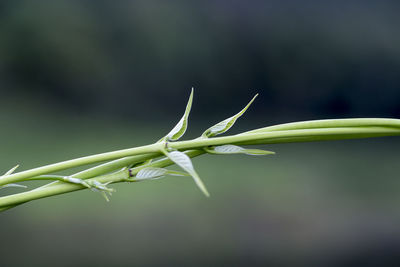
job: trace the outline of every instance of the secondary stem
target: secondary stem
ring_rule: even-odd
[[[80,190],[88,188],[82,185],[69,183],[60,183],[52,186],[35,189],[30,191],[12,195],[8,196],[0,197],[0,211],[5,208],[23,203],[37,199],[43,198],[66,193]],[[111,183],[124,182],[130,176],[129,171],[126,169],[114,173],[102,176],[96,177],[95,180],[102,183],[113,182]],[[135,175],[138,172],[145,167],[165,167],[173,164],[173,162],[167,158],[150,163],[148,166],[142,166],[135,168],[131,169],[131,174]],[[205,152],[201,150],[194,150],[186,152],[189,157],[195,157],[204,154]]]
[[[268,132],[272,131],[295,130],[301,129],[324,128],[354,127],[383,127],[400,128],[400,119],[370,118],[349,118],[347,119],[330,119],[318,120],[306,121],[287,123],[271,126],[261,128],[254,130],[248,131],[241,134],[255,133]]]
[[[181,150],[187,150],[200,148],[208,146],[212,146],[228,144],[248,145],[261,144],[270,144],[294,142],[304,142],[328,140],[334,140],[358,138],[389,136],[400,135],[400,128],[390,127],[341,127],[337,128],[318,128],[277,131],[258,132],[228,136],[222,137],[207,138],[202,138],[186,141],[182,141],[167,143],[170,148]],[[152,153],[159,153],[165,147],[165,142],[144,146],[94,155],[71,160],[49,165],[17,173],[0,178],[0,185],[17,182],[27,178],[55,172],[71,168],[94,163],[134,155]]]
[[[45,174],[57,172],[63,170],[104,161],[112,160],[125,157],[134,155],[159,152],[162,144],[155,144],[127,149],[120,150],[111,152],[98,154],[61,162],[40,167],[16,173],[0,178],[0,185],[16,182],[20,181],[26,178],[37,176]]]
[[[84,157],[53,164],[5,176],[0,177],[0,185],[27,180],[42,175],[93,163],[114,160],[76,174],[72,177],[84,179],[95,177],[97,182],[120,182],[127,178],[127,169],[118,171],[110,174],[105,174],[127,166],[160,156],[162,150],[166,147],[182,151],[193,150],[187,153],[191,158],[205,153],[202,148],[227,144],[246,145],[287,143],[292,142],[304,142],[358,138],[389,136],[400,135],[400,120],[394,119],[345,119],[341,120],[326,120],[291,123],[267,127],[231,136],[207,138],[199,138],[187,141],[165,142]],[[3,197],[0,197],[0,211],[32,200],[79,190],[87,188],[81,185],[55,182],[30,191]],[[169,159],[163,159],[132,169],[132,175],[136,174],[139,170],[145,167],[163,167],[173,164]]]

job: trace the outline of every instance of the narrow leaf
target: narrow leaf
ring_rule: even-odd
[[[90,189],[91,188],[93,187],[90,185],[85,181],[83,179],[71,177],[69,176],[65,176],[67,177],[63,177],[63,181],[70,183],[83,185],[84,186]]]
[[[190,96],[188,101],[187,104],[184,115],[174,128],[162,139],[160,141],[164,140],[175,141],[182,137],[186,131],[188,123],[188,119],[192,104],[193,98],[194,89],[192,88]]]
[[[23,188],[27,188],[27,186],[18,184],[5,184],[7,185],[0,186],[0,189],[10,187],[16,187]]]
[[[138,172],[134,179],[135,181],[139,181],[148,180],[157,179],[161,178],[166,175],[181,176],[186,176],[187,174],[181,172],[173,171],[167,169],[161,168],[152,167],[148,167],[143,169]]]
[[[82,179],[66,176],[68,177],[64,177],[63,180],[67,182],[77,184],[82,184],[82,186],[84,181]]]
[[[258,95],[257,93],[251,100],[240,112],[235,115],[220,122],[206,130],[202,135],[204,137],[211,137],[224,133],[230,129],[234,124],[238,118],[242,116],[244,113],[249,107]]]
[[[247,149],[239,146],[233,145],[221,145],[223,146],[218,146],[210,148],[205,148],[205,149],[208,153],[217,154],[238,154],[257,155],[264,155],[275,154],[275,152],[265,150],[255,149]]]
[[[93,180],[85,181],[81,179],[68,176],[61,179],[66,182],[75,184],[79,184],[86,187],[90,189],[91,191],[100,193],[105,199],[108,203],[109,199],[107,193],[111,196],[113,191],[114,193],[115,191],[116,190],[112,188],[108,188],[107,185],[112,182],[102,183],[101,183],[95,180]]]
[[[160,168],[156,168],[148,167],[150,168],[145,168],[139,171],[136,176],[134,180],[139,181],[150,179],[158,179],[166,175],[167,171],[166,169]]]
[[[250,155],[274,155],[275,153],[276,152],[264,150],[258,149],[246,149],[242,152],[245,154]]]
[[[88,181],[88,183],[87,183],[90,187],[91,190],[95,192],[99,192],[105,199],[108,203],[109,201],[109,197],[108,199],[107,193],[108,193],[110,197],[112,194],[112,192],[115,192],[115,189],[111,188],[109,188],[106,186],[112,182],[102,183],[101,183],[95,180],[91,180],[93,181]]]
[[[0,189],[10,187],[16,187],[23,188],[27,188],[27,186],[18,184],[5,184],[7,185],[0,186]],[[2,176],[0,176],[0,178],[10,175],[20,166],[18,165],[15,166],[9,170]]]
[[[20,165],[16,165],[16,166],[12,168],[3,175],[3,176],[7,176],[12,174],[19,166]]]
[[[190,158],[184,153],[179,151],[173,151],[169,153],[166,153],[167,157],[171,159],[174,163],[180,167],[193,177],[194,180],[196,184],[203,193],[209,198],[209,194],[204,184],[195,170],[192,163]]]

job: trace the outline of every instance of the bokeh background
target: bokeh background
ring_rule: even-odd
[[[237,112],[256,93],[261,93],[254,104],[233,129],[232,133],[273,124],[300,120],[351,117],[400,117],[400,3],[396,1],[277,1],[152,1],[2,0],[0,6],[0,166],[4,172],[19,162],[21,170],[66,159],[154,142],[170,130],[181,116],[191,87],[195,87],[195,96],[187,138],[195,137],[211,125]],[[173,178],[131,185],[115,185],[117,192],[108,204],[97,194],[87,191],[36,201],[1,214],[0,266],[400,266],[400,185],[398,167],[400,141],[396,137],[321,143],[273,145],[266,148],[276,151],[278,155],[265,157],[229,156],[225,157],[203,156],[193,162],[213,196],[206,200],[189,179]],[[1,195],[13,193],[19,189],[2,189]]]

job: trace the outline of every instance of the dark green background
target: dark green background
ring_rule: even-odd
[[[182,115],[191,87],[195,87],[195,96],[187,138],[194,138],[211,125],[237,112],[256,92],[261,95],[233,129],[232,133],[277,123],[309,119],[352,117],[400,117],[400,6],[398,1],[78,1],[14,1],[0,2],[0,167],[4,172],[19,162],[21,170],[66,159],[154,142],[170,130]],[[33,202],[1,214],[0,263],[5,266],[264,266],[393,266],[399,265],[400,229],[398,159],[400,142],[396,137],[309,144],[276,145],[265,147],[278,153],[274,156],[261,157],[231,156],[224,157],[204,156],[193,161],[213,197],[205,199],[190,179],[174,177],[152,182],[115,186],[117,191],[108,204],[97,194],[85,191]],[[19,189],[2,189],[1,195],[15,193]]]

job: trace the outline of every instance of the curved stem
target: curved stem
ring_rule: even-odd
[[[45,180],[62,181],[65,177],[66,176],[54,175],[42,175],[38,176],[26,178],[23,180],[20,181],[30,181],[41,180]]]
[[[42,175],[76,167],[95,163],[105,161],[141,154],[151,153],[158,152],[160,148],[164,144],[159,144],[155,144],[127,149],[93,155],[70,160],[48,165],[16,173],[6,176],[0,178],[0,185],[2,185],[19,181],[25,178]]]
[[[349,118],[347,119],[330,119],[318,120],[306,121],[287,123],[265,127],[254,130],[248,131],[241,134],[255,133],[268,132],[272,131],[295,130],[301,129],[324,128],[328,128],[351,127],[389,127],[400,128],[400,119],[370,118]]]
[[[148,154],[126,157],[108,162],[88,169],[82,171],[72,175],[70,176],[74,178],[86,179],[106,174],[124,167],[136,164],[137,163],[143,162],[150,159],[156,158],[161,153],[148,153]],[[40,187],[37,189],[41,188],[46,187],[57,184],[59,182],[54,182],[47,184]]]
[[[184,141],[169,143],[169,147],[180,150],[185,149],[194,149],[208,146],[212,146],[228,144],[248,145],[263,144],[269,144],[312,141],[320,141],[361,138],[365,138],[400,135],[400,128],[380,127],[343,127],[339,128],[304,129],[296,130],[278,131],[242,134],[232,136],[209,138],[210,139],[200,138],[188,141]]]
[[[46,187],[8,196],[0,197],[0,212],[2,208],[11,208],[16,205],[37,199],[43,198],[66,193],[80,190],[88,188],[82,185],[69,183],[60,183],[50,187]],[[112,182],[110,183],[124,182],[129,179],[130,175],[134,175],[138,173],[141,169],[148,167],[165,167],[173,164],[173,162],[167,158],[165,158],[160,160],[152,162],[147,166],[142,166],[134,168],[130,172],[126,169],[114,173],[101,176],[92,179],[102,183]],[[205,153],[204,151],[200,150],[196,150],[192,151],[188,151],[187,154],[190,157],[195,157]],[[90,181],[91,179],[87,180]]]
[[[388,136],[400,135],[400,128],[390,127],[361,126],[359,127],[318,128],[277,131],[255,132],[222,137],[206,138],[199,138],[187,141],[181,141],[168,143],[170,148],[181,150],[186,150],[195,149],[208,146],[213,146],[227,144],[239,144],[246,145],[297,142],[332,140]],[[128,155],[132,155],[152,153],[159,153],[165,147],[165,142],[145,146],[95,155],[62,162],[41,167],[17,173],[0,178],[0,185],[17,182],[27,178],[55,172],[83,165],[124,157]],[[105,169],[112,166],[106,165],[101,168]],[[95,173],[100,170],[97,169],[93,172]],[[397,124],[399,120],[395,120]]]
[[[246,145],[288,143],[293,142],[304,142],[376,137],[400,135],[400,120],[394,119],[343,119],[341,120],[319,120],[285,124],[267,127],[235,135],[209,138],[201,138],[185,141],[172,142],[168,143],[169,148],[183,151],[191,150],[188,154],[191,158],[206,153],[201,148],[229,144]],[[127,168],[113,173],[108,173],[124,167],[160,156],[167,143],[163,142],[150,145],[104,153],[70,160],[0,177],[0,185],[26,180],[41,179],[59,180],[59,176],[43,176],[43,175],[79,166],[110,160],[112,161],[75,174],[73,177],[83,179],[92,178],[99,182],[124,182],[129,174]],[[30,191],[8,196],[0,197],[0,211],[32,200],[79,190],[86,189],[83,185],[55,182]],[[173,164],[169,159],[163,159],[132,169],[132,175],[144,167],[163,167]]]

